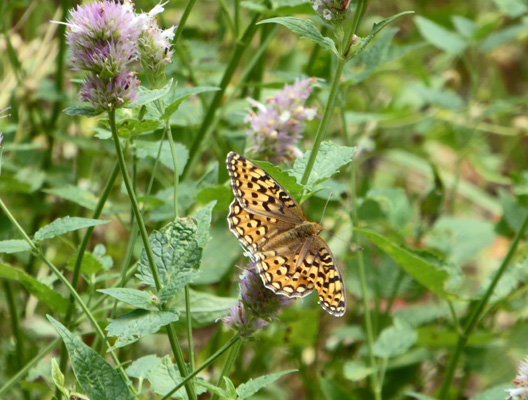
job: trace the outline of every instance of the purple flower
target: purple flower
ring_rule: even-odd
[[[101,110],[109,110],[121,107],[136,100],[138,96],[137,89],[139,85],[139,81],[134,72],[121,72],[120,74],[109,79],[105,79],[95,75],[89,75],[82,85],[80,93],[81,100],[89,102],[92,107]]]
[[[305,107],[305,102],[311,94],[312,89],[311,85],[316,82],[315,78],[297,81],[292,85],[286,85],[276,96],[267,99],[265,105],[250,99],[252,106],[256,108],[257,112],[252,112],[247,116],[251,129],[247,132],[251,151],[257,156],[277,162],[301,153],[295,146],[299,139],[304,128],[304,121],[313,119],[316,115],[316,107]]]
[[[67,43],[71,46],[73,69],[90,71],[104,78],[115,76],[122,71],[126,66],[137,58],[137,41],[141,32],[140,27],[135,24],[135,16],[133,12],[117,3],[108,0],[80,6],[71,12],[71,16],[68,20],[66,38]]]
[[[286,296],[277,295],[265,287],[256,269],[256,265],[251,261],[250,264],[244,268],[240,278],[240,292],[241,296],[238,303],[230,309],[228,313],[222,320],[224,324],[236,330],[244,337],[248,337],[257,331],[268,325],[274,319],[280,308],[288,304],[290,301]]]
[[[350,0],[313,0],[313,8],[320,17],[326,21],[335,24],[339,24],[351,17],[351,13],[349,7]]]

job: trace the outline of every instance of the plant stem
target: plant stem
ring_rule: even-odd
[[[197,0],[189,0],[183,14],[182,15],[179,23],[176,29],[176,30],[173,41],[174,44],[178,43],[178,41],[185,25],[189,15],[196,1]]]
[[[231,369],[237,357],[241,347],[243,341],[238,341],[231,349],[229,353],[225,363],[218,380],[217,386],[220,387],[223,381],[223,377],[229,375]],[[215,394],[211,397],[211,400],[218,400],[219,396]]]
[[[357,254],[358,267],[362,293],[362,300],[364,312],[366,332],[370,366],[374,372],[370,375],[371,379],[371,382],[376,400],[381,400],[381,387],[379,381],[377,364],[374,355],[374,339],[372,321],[369,307],[368,290],[366,280],[365,269],[363,255],[360,244],[360,237],[356,232],[354,236]],[[354,161],[351,172],[351,205],[352,211],[351,213],[353,226],[357,228],[358,224],[356,185],[356,177],[357,163]]]
[[[211,364],[215,360],[220,356],[234,344],[240,341],[240,337],[238,333],[229,340],[229,341],[203,363],[200,367],[195,370],[190,374],[181,382],[162,398],[161,400],[166,400],[170,398],[173,393],[174,393],[183,386],[191,379],[193,378],[200,372]]]
[[[523,237],[528,226],[528,214],[527,214],[520,229],[517,233],[511,245],[509,250],[500,267],[493,279],[486,292],[475,307],[459,338],[454,352],[449,363],[440,389],[439,396],[439,400],[447,399],[448,395],[448,391],[454,376],[459,360],[466,345],[474,329],[479,321],[488,302],[493,293],[495,288],[503,274],[505,273],[515,253],[521,238]]]
[[[184,170],[182,178],[187,179],[192,173],[198,160],[200,150],[203,143],[209,138],[211,131],[210,126],[214,119],[217,110],[221,102],[223,96],[244,52],[248,48],[257,29],[256,24],[260,17],[260,13],[256,13],[246,29],[241,39],[237,41],[229,63],[224,73],[220,86],[220,90],[216,91],[198,132],[192,145],[190,151],[189,159]]]
[[[161,289],[161,284],[152,249],[151,248],[143,217],[140,211],[136,196],[134,192],[130,178],[128,174],[124,157],[117,132],[115,117],[115,110],[108,111],[110,125],[113,139],[122,175],[132,207],[135,218],[137,222],[144,247],[152,274],[156,289],[159,293]],[[179,343],[177,339],[173,323],[166,326],[170,344],[181,376],[187,376],[187,369]],[[196,399],[196,395],[193,386],[189,383],[185,385],[187,394],[190,399]],[[161,309],[167,309],[164,305]]]

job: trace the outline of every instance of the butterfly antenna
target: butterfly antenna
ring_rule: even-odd
[[[328,197],[327,201],[323,210],[322,216],[321,219],[321,224],[322,226],[322,222],[326,211],[326,209],[331,198],[333,194],[333,192],[330,192],[329,196]]]

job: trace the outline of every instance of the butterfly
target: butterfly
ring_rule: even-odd
[[[334,256],[326,242],[317,235],[322,229],[321,225],[307,220],[300,206],[281,185],[261,168],[241,155],[230,151],[227,157],[226,162],[232,188],[235,198],[231,205],[228,217],[229,227],[247,251],[257,266],[259,274],[266,287],[274,292],[291,298],[304,297],[316,289],[318,293],[320,306],[332,315],[339,317],[344,315],[346,309],[344,284]]]

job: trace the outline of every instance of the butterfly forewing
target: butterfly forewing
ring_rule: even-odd
[[[274,292],[289,297],[302,297],[317,289],[319,296],[319,305],[333,316],[342,316],[346,310],[344,284],[335,260],[327,244],[316,234],[321,228],[314,231],[313,227],[318,225],[307,221],[299,205],[276,180],[255,164],[236,153],[229,153],[226,163],[231,179],[235,199],[231,205],[228,219],[230,229],[249,252],[256,264],[265,286]]]
[[[242,207],[251,213],[274,218],[291,223],[295,225],[307,221],[299,205],[280,184],[262,169],[255,164],[238,154],[231,152],[228,156],[226,161],[229,174],[231,178],[233,192]]]

